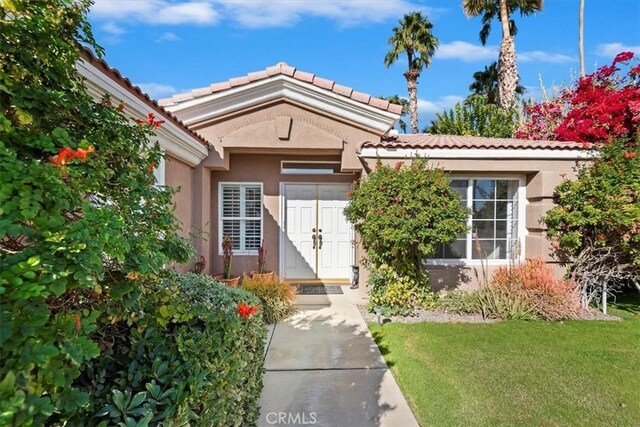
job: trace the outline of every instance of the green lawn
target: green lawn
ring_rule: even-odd
[[[626,320],[617,322],[595,321],[572,321],[555,323],[510,321],[493,324],[398,324],[372,325],[371,330],[421,426],[517,425],[538,426],[593,425],[640,426],[640,309],[636,304],[621,304],[611,307],[610,313],[622,315]]]

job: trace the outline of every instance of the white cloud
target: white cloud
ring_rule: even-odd
[[[541,62],[556,63],[571,62],[576,59],[572,57],[567,55],[557,53],[553,53],[541,51],[532,51],[526,52],[517,53],[517,58],[524,62]]]
[[[136,84],[140,89],[154,99],[157,99],[170,96],[176,93],[177,91],[173,86],[159,83],[142,83]]]
[[[97,0],[91,10],[92,16],[98,19],[123,20],[129,22],[133,20],[150,24],[161,24],[174,25],[191,23],[203,25],[214,24],[218,21],[219,15],[210,2],[195,1],[179,3],[174,3],[164,0],[141,0],[131,1],[109,0]]]
[[[435,55],[435,58],[442,59],[458,59],[467,62],[471,62],[493,60],[497,60],[498,56],[498,48],[494,46],[483,46],[470,43],[463,41],[455,41],[448,43],[441,43]]]
[[[293,25],[306,15],[326,18],[334,21],[341,26],[354,26],[374,22],[378,22],[399,17],[403,14],[415,10],[421,10],[431,17],[446,10],[442,8],[429,8],[415,4],[407,0],[331,0],[327,1],[295,0],[282,1],[266,0],[243,1],[239,0],[215,0],[215,3],[224,6],[230,17],[242,26],[250,28],[267,27],[277,27]]]
[[[118,36],[126,32],[125,31],[124,29],[113,22],[110,21],[105,23],[105,24],[101,26],[101,29],[107,33],[113,36]]]
[[[493,61],[498,59],[499,51],[499,46],[491,45],[484,46],[463,41],[453,41],[448,43],[442,43],[435,54],[435,58],[442,59],[456,59],[465,62]],[[520,61],[527,62],[547,62],[554,63],[569,62],[575,59],[563,54],[539,51],[517,52],[517,57]]]
[[[399,18],[402,14],[415,10],[423,11],[431,18],[446,11],[446,8],[432,8],[414,3],[410,0],[272,0],[219,0],[179,2],[171,2],[167,0],[97,0],[90,12],[95,19],[102,19],[143,22],[150,24],[214,24],[223,19],[235,22],[242,27],[250,28],[280,27],[293,25],[306,15],[326,18],[341,26],[353,26]]]
[[[448,95],[432,101],[424,99],[418,99],[418,110],[420,114],[424,114],[440,112],[443,110],[448,109],[452,107],[457,103],[464,100],[465,98],[460,96],[454,95]]]
[[[166,32],[156,39],[157,42],[172,42],[179,41],[180,37],[174,33],[172,32]]]
[[[628,51],[634,52],[636,54],[640,54],[640,46],[627,45],[617,42],[613,42],[615,43],[598,44],[595,52],[599,55],[609,57],[615,57],[619,53],[623,52]]]

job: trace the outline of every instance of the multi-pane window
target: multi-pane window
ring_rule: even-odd
[[[468,220],[470,228],[467,233],[461,233],[453,243],[440,246],[438,253],[432,258],[441,259],[474,260],[484,259],[501,260],[512,259],[518,257],[518,232],[519,222],[518,213],[519,181],[515,179],[452,179],[451,188],[460,193],[463,206],[472,211]]]
[[[256,254],[262,240],[262,184],[241,184],[221,183],[220,188],[220,223],[219,244],[221,249],[223,235],[227,235],[231,237],[235,254]]]

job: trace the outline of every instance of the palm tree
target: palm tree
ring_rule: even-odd
[[[388,101],[393,104],[402,105],[402,111],[399,119],[398,120],[397,124],[400,130],[404,133],[406,133],[407,125],[404,119],[409,108],[408,102],[406,98],[403,98],[396,94],[395,95],[385,96],[379,96],[379,98],[384,99]]]
[[[486,97],[488,104],[498,104],[498,67],[495,61],[488,66],[484,66],[484,70],[475,72],[473,76],[474,81],[468,86],[473,95],[481,95]],[[526,89],[519,84],[517,84],[515,94],[520,95],[524,94]]]
[[[584,48],[584,0],[580,0],[579,7],[579,52],[580,68],[580,72],[581,78],[585,76]]]
[[[462,8],[467,15],[473,17],[482,15],[482,27],[479,35],[481,41],[484,46],[490,33],[492,20],[497,17],[501,24],[502,30],[502,39],[499,52],[498,73],[498,105],[504,109],[510,109],[515,103],[518,78],[514,37],[517,33],[517,28],[514,20],[510,18],[511,14],[519,10],[521,15],[530,15],[543,9],[543,0],[463,0]]]
[[[399,26],[392,29],[393,34],[388,41],[391,46],[391,50],[386,55],[384,59],[385,66],[389,67],[398,59],[401,53],[407,53],[408,68],[404,75],[406,79],[409,97],[409,108],[412,133],[418,133],[417,88],[417,80],[422,70],[430,65],[431,59],[438,47],[440,41],[432,34],[433,24],[419,12],[411,12],[399,20]]]

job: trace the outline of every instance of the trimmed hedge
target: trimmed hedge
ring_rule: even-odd
[[[154,279],[139,279],[140,285],[121,298],[110,298],[106,312],[117,313],[128,312],[128,316],[110,316],[103,319],[95,338],[100,338],[101,355],[89,364],[78,382],[78,386],[84,386],[92,397],[89,408],[71,421],[75,424],[108,425],[143,426],[149,424],[175,425],[240,426],[255,424],[259,414],[258,400],[262,389],[263,355],[266,331],[260,315],[240,316],[238,304],[254,306],[260,303],[255,296],[243,290],[226,287],[203,275],[167,273],[163,277]]]

